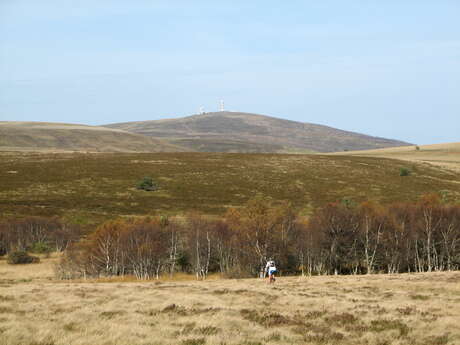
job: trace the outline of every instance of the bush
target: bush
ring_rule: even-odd
[[[152,178],[148,177],[144,177],[142,181],[140,181],[137,185],[137,189],[148,191],[153,191],[158,190],[158,186],[157,185],[153,180]]]
[[[29,255],[27,252],[23,251],[13,251],[8,254],[7,260],[8,264],[22,264],[37,263],[41,260],[38,257]]]
[[[405,167],[401,168],[400,169],[400,176],[408,176],[412,173],[411,172],[408,168],[403,168]]]
[[[188,272],[191,268],[190,258],[186,252],[180,252],[179,254],[176,262],[177,264],[183,272]]]
[[[43,242],[36,242],[31,246],[30,251],[30,252],[40,254],[47,254],[51,253],[52,250],[49,245]]]
[[[353,208],[357,206],[357,203],[353,200],[352,199],[347,197],[343,197],[341,201],[340,202],[342,205],[348,208]]]

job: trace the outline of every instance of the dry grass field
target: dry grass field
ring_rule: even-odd
[[[380,149],[374,150],[354,151],[335,153],[340,155],[367,156],[387,158],[427,163],[444,168],[460,172],[460,142],[455,143],[449,143],[418,146],[418,150],[415,146],[408,146]]]
[[[167,344],[195,345],[200,344],[364,344],[369,345],[398,344],[429,345],[460,344],[460,272],[391,275],[299,277],[280,277],[273,286],[259,279],[195,281],[191,280],[169,281],[148,281],[78,282],[53,280],[53,263],[58,259],[52,257],[39,264],[13,267],[0,260],[0,345],[66,345],[79,344],[104,345]]]

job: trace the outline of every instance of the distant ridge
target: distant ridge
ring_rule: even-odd
[[[56,150],[61,151],[85,151],[108,152],[164,152],[181,151],[182,149],[161,140],[119,130],[96,126],[57,123],[37,122],[8,122],[0,121],[0,150],[5,151],[39,151],[43,150],[50,151]]]
[[[405,160],[413,162],[420,162],[427,163],[447,169],[460,172],[460,142],[453,142],[451,143],[441,143],[428,145],[408,146],[370,150],[353,151],[333,153],[329,155],[344,155],[369,157],[388,158],[401,160]]]
[[[396,140],[382,138],[341,130],[326,126],[308,123],[297,122],[263,115],[249,113],[224,111],[222,112],[213,112],[173,119],[117,123],[106,125],[105,127],[123,130],[156,138],[160,138],[172,144],[187,148],[192,151],[211,152],[263,152],[286,153],[330,152],[375,149],[410,145],[409,143]]]

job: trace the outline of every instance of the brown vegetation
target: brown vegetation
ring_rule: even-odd
[[[106,222],[77,242],[72,237],[55,248],[67,248],[61,258],[55,254],[41,254],[41,263],[11,266],[0,258],[0,345],[52,345],[205,344],[287,344],[402,345],[455,344],[459,342],[460,302],[459,273],[438,271],[459,268],[458,256],[460,207],[444,203],[435,195],[427,195],[417,203],[382,205],[370,203],[355,204],[347,202],[329,204],[315,212],[308,223],[296,217],[289,203],[274,205],[262,198],[251,200],[242,208],[229,210],[223,219],[204,217],[195,213],[179,218],[155,217],[120,219]],[[55,243],[54,235],[66,224],[57,219],[29,217],[4,221],[1,227],[2,244],[6,252],[17,245],[28,248],[39,240],[46,245]],[[291,277],[280,276],[273,286],[260,279],[207,279],[191,281],[196,276],[204,278],[213,272],[221,272],[221,277],[259,273],[261,262],[269,255],[274,255],[282,274],[300,272],[315,274],[352,273],[356,275],[322,275]],[[356,273],[403,272],[408,270],[429,273],[362,275]],[[54,270],[63,278],[83,278],[79,280],[53,280]],[[176,276],[179,271],[191,273],[187,279]]]
[[[354,151],[333,153],[335,154],[355,156],[372,157],[378,157],[402,160],[413,162],[425,162],[442,168],[460,172],[460,142],[455,143],[449,143],[414,146],[406,146],[373,150]]]
[[[451,203],[460,200],[460,174],[416,163],[410,165],[411,176],[400,177],[400,169],[406,162],[381,158],[307,155],[222,154],[200,153],[115,154],[25,154],[0,154],[0,209],[3,215],[22,216],[34,215],[59,216],[80,224],[97,223],[122,215],[182,214],[194,210],[207,214],[224,214],[229,206],[240,207],[258,194],[276,201],[288,200],[302,215],[311,213],[313,209],[346,198],[358,202],[371,200],[382,203],[417,201],[422,194],[441,191]],[[135,188],[140,180],[148,175],[158,184],[158,191],[148,192]]]
[[[170,143],[201,152],[239,152],[252,153],[273,152],[283,153],[292,152],[304,153],[313,152],[332,152],[336,151],[368,149],[406,145],[407,143],[395,140],[380,138],[341,130],[321,125],[299,122],[250,113],[232,112],[214,112],[174,119],[122,123],[107,125],[107,127],[121,129],[132,132],[166,140]]]
[[[14,251],[29,251],[41,253],[50,252],[59,252],[65,250],[70,242],[79,240],[82,234],[82,230],[79,226],[66,223],[55,217],[51,218],[43,217],[26,217],[22,218],[16,218],[6,219],[0,222],[0,255]]]
[[[225,217],[218,219],[211,219],[194,213],[181,218],[154,217],[122,219],[106,222],[80,241],[68,246],[58,271],[60,277],[69,279],[78,278],[134,275],[139,279],[159,278],[160,274],[172,276],[176,271],[193,273],[199,278],[206,278],[208,274],[217,272],[228,277],[246,277],[263,275],[265,262],[271,257],[275,258],[282,274],[357,274],[383,272],[390,273],[456,270],[460,268],[460,206],[444,204],[437,195],[426,195],[417,204],[401,203],[384,206],[368,202],[356,205],[343,202],[329,204],[317,210],[308,222],[298,218],[289,203],[273,206],[268,200],[261,198],[252,199],[241,209],[229,209]],[[9,240],[8,231],[4,232],[4,238]]]
[[[85,344],[102,345],[142,345],[203,344],[214,345],[283,344],[404,345],[408,344],[421,345],[458,344],[460,340],[459,324],[460,320],[460,276],[458,272],[439,272],[391,275],[348,276],[280,277],[273,286],[260,279],[187,281],[101,282],[60,282],[37,279],[27,265],[13,270],[0,259],[0,345],[81,345]],[[41,272],[42,277],[51,277],[52,271],[49,262],[55,260],[43,258],[43,263],[34,265],[34,270]],[[425,296],[423,300],[413,299],[417,294]]]
[[[0,151],[41,151],[45,150],[70,151],[113,152],[168,152],[185,151],[186,149],[172,145],[164,141],[120,130],[111,129],[103,127],[61,123],[0,121]]]

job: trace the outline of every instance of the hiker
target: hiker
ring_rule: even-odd
[[[276,279],[275,278],[276,268],[274,260],[270,258],[267,262],[266,265],[265,269],[267,274],[268,274],[268,282],[270,283],[274,283]]]

